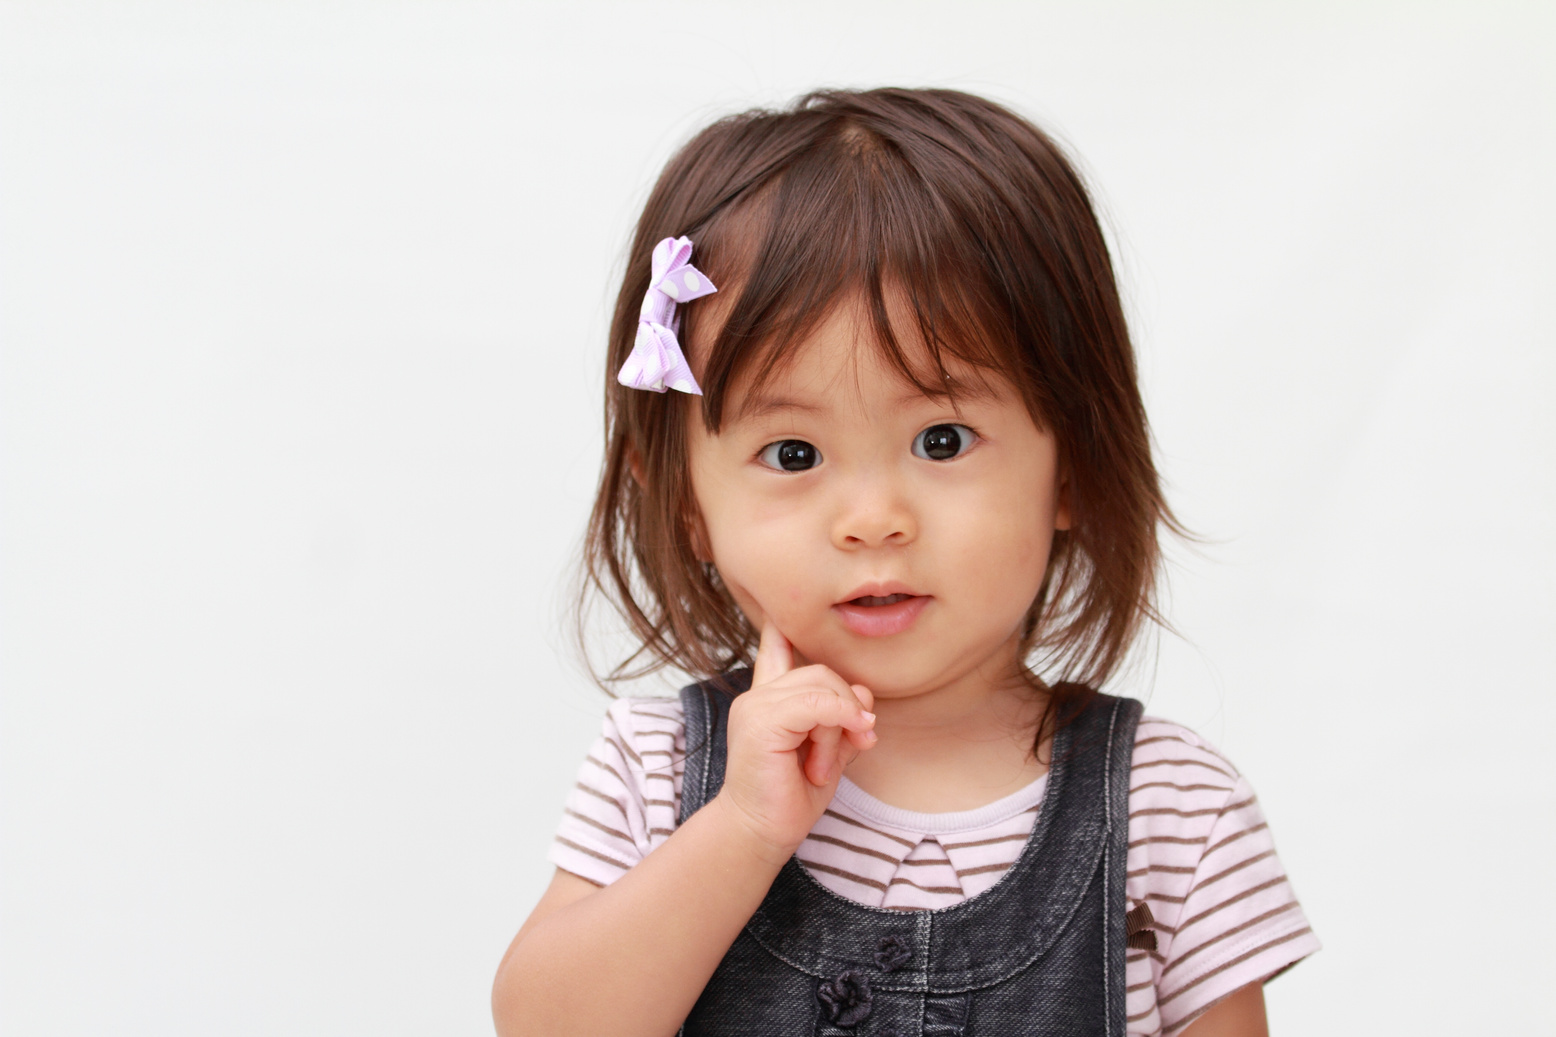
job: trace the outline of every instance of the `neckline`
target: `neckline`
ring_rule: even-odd
[[[867,793],[845,776],[841,777],[834,797],[865,819],[890,827],[926,836],[951,835],[988,828],[1022,813],[1042,802],[1050,772],[1046,772],[1028,785],[998,800],[970,810],[949,812],[920,812],[892,806]]]
[[[1122,852],[1106,857],[1109,846],[1121,852],[1128,833],[1121,821],[1127,814],[1127,764],[1121,776],[1119,744],[1132,743],[1138,703],[1101,696],[1056,734],[1044,800],[1017,859],[991,887],[950,906],[909,910],[862,905],[820,884],[796,856],[786,862],[744,932],[767,953],[816,978],[827,979],[849,969],[868,969],[874,989],[959,994],[1004,982],[1055,946],[1084,902],[1097,900],[1098,877],[1105,869],[1122,891]],[[889,975],[870,969],[875,940],[890,935],[908,938],[914,950],[912,962]]]

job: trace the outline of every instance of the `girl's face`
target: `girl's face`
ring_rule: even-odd
[[[841,307],[762,385],[738,382],[728,398],[722,430],[709,434],[688,399],[688,441],[693,487],[701,518],[699,551],[712,562],[756,630],[770,618],[806,661],[828,665],[849,681],[866,685],[879,697],[903,698],[965,682],[1005,683],[1015,672],[1023,621],[1042,583],[1055,530],[1069,527],[1054,438],[1035,425],[1018,395],[999,379],[983,381],[970,369],[949,368],[958,385],[957,404],[926,397],[894,372],[870,343],[868,327],[856,309]]]

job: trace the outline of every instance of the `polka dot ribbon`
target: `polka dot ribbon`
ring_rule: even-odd
[[[699,395],[701,391],[690,370],[677,338],[680,322],[676,314],[676,306],[714,293],[717,288],[689,262],[693,245],[690,238],[665,238],[655,246],[651,259],[651,281],[643,301],[633,350],[617,374],[617,381],[624,386],[663,393],[668,389]]]

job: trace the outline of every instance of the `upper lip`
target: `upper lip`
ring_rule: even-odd
[[[872,582],[861,585],[844,596],[837,604],[845,604],[862,597],[884,597],[896,594],[912,596],[920,596],[917,592],[899,581],[887,581],[885,582]]]

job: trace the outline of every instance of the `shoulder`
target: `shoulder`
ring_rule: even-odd
[[[1228,758],[1194,731],[1180,724],[1157,717],[1143,716],[1137,727],[1132,762],[1135,777],[1131,787],[1150,777],[1140,778],[1140,772],[1158,771],[1162,774],[1172,773],[1176,769],[1188,769],[1204,772],[1205,780],[1224,785],[1237,782],[1242,776]],[[1219,775],[1216,780],[1208,775]]]
[[[678,699],[666,697],[633,697],[615,700],[607,710],[603,721],[600,740],[621,763],[623,780],[642,788],[653,782],[656,774],[666,774],[673,760],[677,765],[684,747],[684,722],[682,706]]]
[[[1237,768],[1207,741],[1183,725],[1153,717],[1144,717],[1138,726],[1131,764],[1129,803],[1130,853],[1141,853],[1151,859],[1148,873],[1137,860],[1131,878],[1146,879],[1153,892],[1159,892],[1163,881],[1173,886],[1194,872],[1205,853],[1213,846],[1212,831],[1228,822],[1259,825],[1262,820],[1243,815],[1240,808],[1255,807],[1251,790]],[[1144,887],[1131,891],[1135,900],[1146,894]]]
[[[605,728],[629,736],[635,740],[644,737],[680,736],[684,730],[684,712],[680,698],[668,696],[617,698],[606,711]]]

